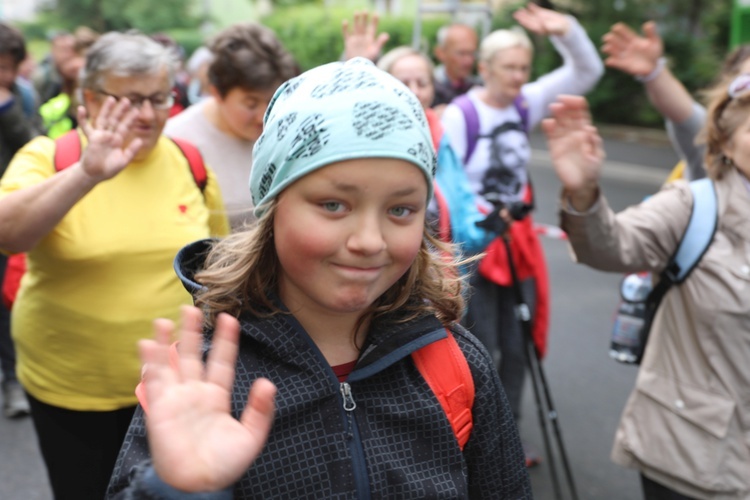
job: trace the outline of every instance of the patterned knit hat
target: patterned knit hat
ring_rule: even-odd
[[[436,159],[428,126],[423,109],[415,95],[399,81],[363,58],[356,58],[343,63],[331,63],[312,69],[285,83],[276,91],[268,106],[264,119],[264,131],[254,146],[250,185],[256,217],[265,212],[269,202],[294,181],[318,169],[335,162],[359,158],[394,158],[411,162],[423,171],[428,185],[428,200],[432,195],[432,181],[436,167]]]

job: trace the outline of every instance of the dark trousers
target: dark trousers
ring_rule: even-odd
[[[691,497],[686,496],[676,492],[652,480],[641,474],[641,480],[644,497],[644,500],[696,500]]]
[[[2,370],[3,380],[8,381],[16,380],[16,370],[15,372],[16,360],[15,351],[10,332],[10,313],[0,300],[0,369]],[[0,254],[0,284],[2,284],[7,263],[7,256]]]
[[[112,411],[99,412],[73,411],[46,404],[27,394],[31,409],[31,414],[53,493],[56,500],[99,500],[104,498],[112,471],[123,440],[135,410],[135,406]]]
[[[463,323],[485,346],[492,356],[511,408],[517,421],[520,416],[520,408],[527,368],[526,343],[520,322],[515,313],[516,300],[513,288],[500,286],[487,280],[474,269],[470,279],[471,295],[469,299],[467,313]],[[521,283],[524,300],[533,313],[535,306],[535,284],[533,280],[526,280]]]

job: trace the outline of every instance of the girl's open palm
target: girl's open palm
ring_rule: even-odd
[[[225,314],[219,315],[206,365],[202,360],[202,312],[194,307],[184,307],[182,314],[178,366],[169,366],[169,342],[175,326],[169,320],[155,321],[156,340],[143,340],[139,345],[142,359],[146,366],[144,376],[148,409],[146,423],[154,468],[161,479],[173,487],[188,492],[221,490],[235,483],[257,458],[266,442],[273,420],[275,387],[268,379],[259,379],[252,385],[248,403],[238,421],[230,414],[230,405],[238,346],[239,325],[236,319]]]
[[[596,191],[603,161],[605,157],[601,139],[591,121],[588,106],[585,98],[579,96],[561,95],[556,102],[550,105],[551,117],[543,120],[542,127],[547,136],[549,149],[555,170],[565,189],[571,193]]]
[[[83,169],[89,176],[99,182],[113,177],[125,168],[133,159],[141,147],[142,141],[138,138],[131,140],[129,144],[125,144],[126,137],[133,121],[138,115],[138,109],[130,106],[130,102],[125,98],[116,101],[113,97],[107,97],[93,123],[88,118],[86,110],[82,105],[78,109],[78,121],[83,132],[87,136],[88,144],[82,154],[80,162]]]

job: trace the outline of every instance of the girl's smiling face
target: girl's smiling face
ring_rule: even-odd
[[[324,320],[332,315],[350,315],[356,320],[409,269],[421,247],[428,190],[425,176],[419,168],[404,160],[388,158],[364,158],[334,163],[308,174],[288,187],[279,195],[274,220],[274,242],[280,265],[279,291],[282,301],[293,312],[304,310],[306,316]]]

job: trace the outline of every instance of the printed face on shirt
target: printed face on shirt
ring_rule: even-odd
[[[482,189],[481,194],[486,198],[496,198],[507,204],[522,200],[524,188],[528,182],[528,175],[526,166],[530,158],[530,151],[527,136],[520,123],[514,122],[506,122],[495,128],[491,133],[490,164],[482,180]]]
[[[393,285],[410,268],[422,244],[427,193],[427,183],[421,170],[407,161],[395,159],[366,158],[337,162],[308,174],[288,187],[279,195],[274,220],[274,241],[280,265],[279,288],[280,297],[291,312],[325,321],[333,315],[359,318],[376,299]]]
[[[86,108],[92,123],[96,123],[96,119],[106,98],[111,95],[118,99],[127,98],[138,108],[137,116],[131,125],[125,140],[126,145],[136,138],[140,138],[143,144],[136,158],[141,159],[148,155],[155,146],[162,132],[169,115],[170,107],[165,107],[160,103],[168,103],[171,98],[171,87],[168,72],[165,68],[154,74],[148,75],[118,76],[112,74],[104,76],[98,89],[84,89],[84,99]]]
[[[526,48],[518,46],[501,50],[496,53],[489,62],[480,63],[480,71],[488,93],[497,101],[510,103],[520,94],[522,86],[529,81],[531,69],[531,52]]]
[[[231,88],[223,98],[212,86],[211,92],[216,100],[219,119],[218,127],[225,132],[236,138],[251,141],[256,141],[263,131],[263,119],[267,106],[277,87],[277,85],[267,90],[249,90],[238,87]]]
[[[424,109],[428,108],[432,104],[434,97],[434,88],[431,71],[429,65],[422,56],[414,54],[405,56],[399,59],[391,66],[390,73],[396,78],[406,85],[417,96]]]

